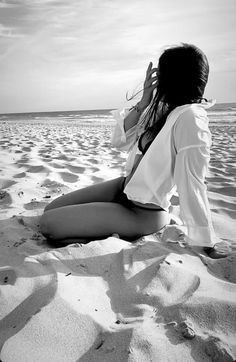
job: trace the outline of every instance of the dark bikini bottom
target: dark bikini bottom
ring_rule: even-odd
[[[151,208],[143,206],[137,205],[135,203],[128,199],[127,195],[123,192],[125,184],[125,182],[126,178],[124,176],[124,180],[122,183],[121,190],[120,192],[114,201],[122,204],[130,208],[139,208],[152,211],[167,211],[162,208],[159,207],[155,208]]]

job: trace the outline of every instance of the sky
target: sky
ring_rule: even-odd
[[[117,108],[125,104],[126,91],[130,94],[136,89],[140,89],[144,81],[146,69],[151,60],[155,66],[164,47],[184,42],[195,44],[203,50],[207,56],[210,64],[210,76],[205,96],[220,102],[236,102],[236,0],[82,0],[0,0],[0,113],[67,110],[102,109]]]

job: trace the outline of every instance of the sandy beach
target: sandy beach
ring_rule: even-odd
[[[142,238],[132,244],[113,235],[103,240],[95,240],[85,245],[71,239],[71,245],[65,247],[51,246],[39,231],[39,220],[44,208],[51,200],[65,193],[120,176],[123,172],[127,155],[110,146],[111,133],[114,126],[113,122],[101,123],[31,119],[19,121],[0,121],[0,352],[0,361],[5,362],[76,362],[96,362],[199,361],[236,361],[236,194],[235,190],[236,166],[235,126],[211,126],[213,141],[209,171],[206,179],[214,229],[219,237],[233,245],[233,254],[224,259],[214,260],[197,252],[184,243],[179,215],[178,196],[174,195],[170,211],[172,215],[172,224],[166,226],[162,232]]]

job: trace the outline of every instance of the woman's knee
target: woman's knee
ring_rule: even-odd
[[[56,233],[55,222],[53,217],[49,211],[46,211],[46,207],[45,210],[46,212],[41,216],[40,223],[40,231],[46,238],[55,239],[56,239]]]
[[[52,210],[56,208],[56,206],[52,203],[54,202],[50,203],[44,208],[44,213],[50,210]]]
[[[46,207],[44,209],[44,213],[49,210],[53,208],[53,207],[50,202],[47,206],[46,204]]]
[[[44,209],[44,212],[54,209],[60,206],[58,206],[58,200],[61,198],[59,197],[57,198],[52,201],[47,205],[46,206]]]

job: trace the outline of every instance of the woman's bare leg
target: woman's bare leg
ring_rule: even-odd
[[[122,184],[124,177],[120,177],[115,179],[99,183],[83,188],[69,193],[59,197],[54,200],[46,206],[45,211],[46,211],[64,206],[80,204],[88,203],[93,202],[112,202],[121,190]]]
[[[110,236],[114,233],[118,233],[123,238],[129,240],[133,240],[141,236],[150,234],[159,230],[167,224],[169,220],[169,216],[167,212],[163,211],[153,211],[141,209],[130,209],[123,205],[118,203],[108,202],[92,202],[83,204],[66,206],[53,209],[46,211],[41,218],[40,227],[43,234],[50,239],[59,240],[70,238],[98,238]]]

